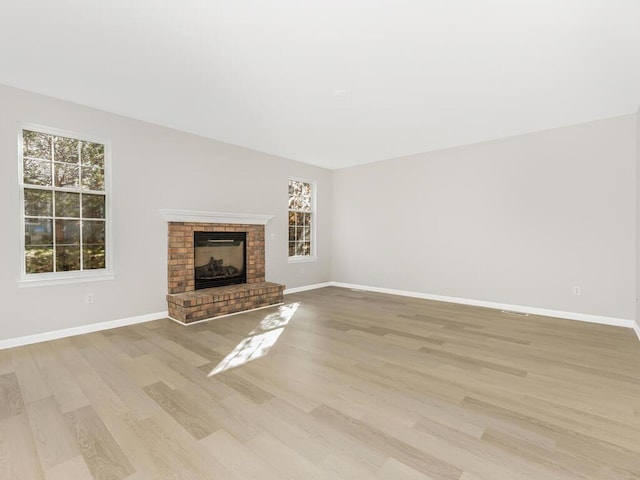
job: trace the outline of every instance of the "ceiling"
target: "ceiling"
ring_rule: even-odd
[[[107,0],[2,0],[0,4],[0,83],[56,97],[184,131],[329,168],[337,168],[635,112],[640,104],[640,0],[627,0]]]

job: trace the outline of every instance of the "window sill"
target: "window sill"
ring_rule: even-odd
[[[30,287],[34,287],[69,284],[81,283],[115,280],[115,274],[110,272],[92,273],[80,272],[76,274],[65,275],[55,274],[51,275],[47,274],[40,274],[34,275],[35,279],[30,276],[19,279],[17,283],[19,288]]]
[[[288,263],[297,263],[316,262],[318,257],[314,256],[294,256],[288,258]]]

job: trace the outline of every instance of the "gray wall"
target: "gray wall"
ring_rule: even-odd
[[[636,230],[635,245],[636,282],[636,322],[640,328],[640,108],[636,115]]]
[[[158,209],[180,209],[224,212],[272,214],[276,216],[266,227],[267,280],[283,283],[291,288],[330,280],[331,234],[331,171],[210,140],[18,90],[0,86],[0,205],[3,227],[0,234],[0,290],[2,297],[2,321],[0,327],[0,339],[4,339],[158,312],[166,310],[166,225]],[[23,288],[18,288],[19,267],[17,260],[20,251],[17,137],[20,121],[93,135],[111,140],[112,149],[115,281]],[[314,263],[287,264],[287,179],[290,175],[318,180],[318,261]],[[95,304],[85,304],[85,295],[90,292],[95,294]]]
[[[334,171],[330,171],[14,89],[0,86],[0,206],[4,227],[0,232],[0,290],[4,307],[0,335],[4,339],[164,311],[166,307],[166,225],[158,211],[165,208],[277,215],[267,226],[267,278],[293,288],[331,280],[419,292],[605,316],[640,319],[633,299],[640,296],[640,252],[635,241],[640,212],[640,144],[640,113],[590,123]],[[23,288],[18,288],[19,218],[16,142],[20,121],[109,138],[112,144],[115,281]],[[310,178],[318,181],[318,262],[289,265],[286,250],[286,183],[288,175]],[[84,303],[86,293],[95,293],[95,304]],[[583,288],[580,297],[572,294],[573,285]]]
[[[333,171],[333,242],[332,275],[334,281],[548,309],[629,319],[635,318],[635,205],[636,119],[634,114],[567,127]],[[582,295],[573,295],[573,286],[581,286]]]

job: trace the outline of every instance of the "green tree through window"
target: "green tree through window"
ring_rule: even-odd
[[[293,179],[289,179],[288,190],[288,206],[289,240],[288,247],[289,257],[310,257],[314,255],[314,211],[313,190],[314,186],[312,182]]]
[[[107,263],[106,235],[107,231],[107,195],[105,183],[105,145],[80,139],[27,129],[22,129],[22,179],[24,234],[24,273],[28,275],[62,272],[106,269]]]

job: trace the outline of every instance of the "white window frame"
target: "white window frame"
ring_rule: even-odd
[[[317,237],[316,233],[317,227],[317,181],[311,179],[293,176],[289,176],[287,180],[287,237],[287,249],[288,263],[296,263],[313,262],[317,261]],[[291,180],[311,184],[311,216],[312,220],[311,225],[311,251],[310,255],[288,256],[289,233],[289,213],[290,211],[288,207],[288,182]]]
[[[111,280],[116,279],[113,267],[113,233],[111,179],[111,146],[109,140],[78,132],[68,131],[30,123],[21,123],[19,127],[17,136],[18,142],[18,160],[20,224],[20,250],[18,287],[30,287]],[[23,130],[33,131],[50,135],[65,137],[104,145],[104,162],[105,206],[106,211],[105,222],[105,246],[106,264],[104,269],[38,273],[27,274],[25,260],[26,251],[25,242],[24,190],[32,186],[24,183],[23,158]]]

